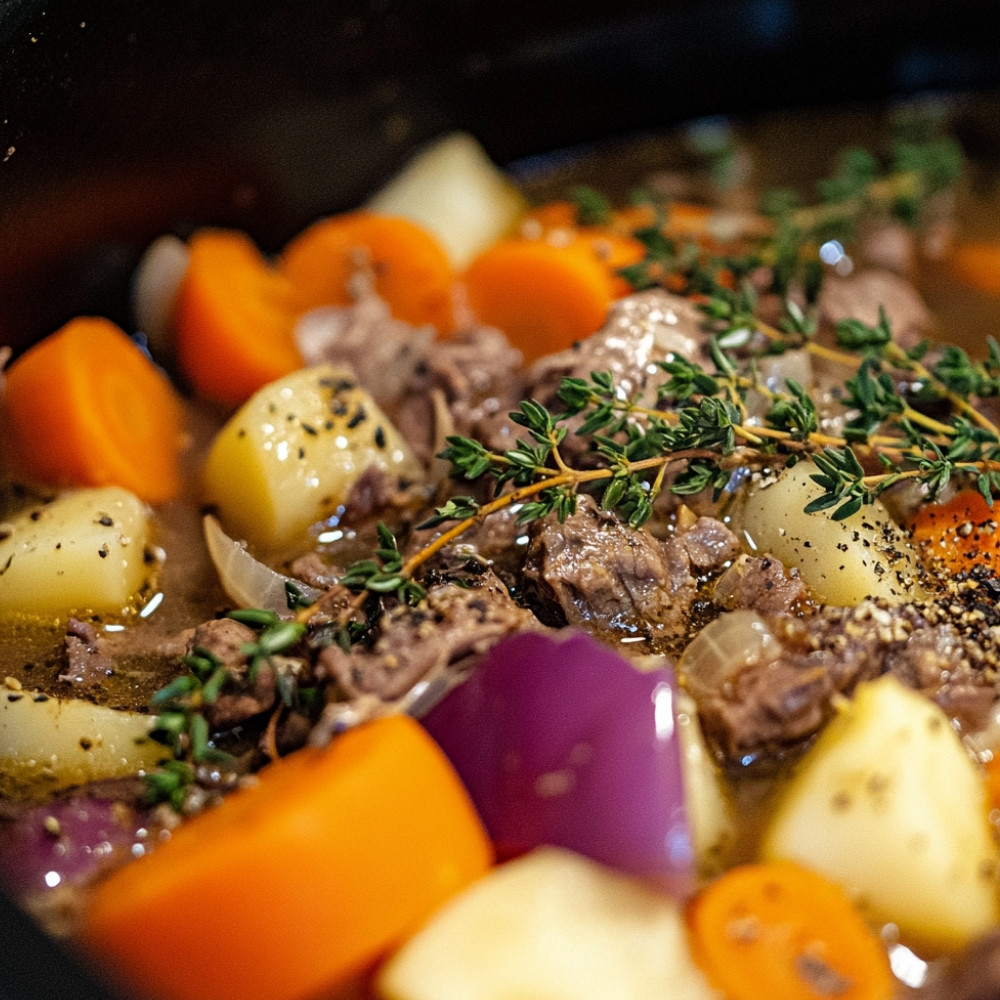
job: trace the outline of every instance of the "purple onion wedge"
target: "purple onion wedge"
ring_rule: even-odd
[[[565,847],[621,870],[652,880],[675,894],[684,895],[693,883],[694,858],[683,785],[681,753],[675,721],[676,681],[667,666],[642,673],[618,653],[585,634],[568,630],[560,634],[527,633],[505,639],[492,648],[468,680],[452,691],[422,720],[453,762],[477,806],[501,857],[513,857],[543,843]]]

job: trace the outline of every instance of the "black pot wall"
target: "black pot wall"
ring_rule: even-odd
[[[1000,6],[994,0],[910,1],[703,0],[546,3],[542,0],[394,2],[390,0],[60,0],[56,3],[4,0],[0,5],[0,342],[22,347],[78,312],[102,312],[124,321],[128,276],[142,247],[157,233],[210,223],[243,227],[270,250],[318,214],[355,204],[397,168],[414,146],[448,128],[469,128],[501,164],[532,154],[701,116],[870,99],[934,89],[1000,88]],[[61,955],[8,908],[0,907],[0,1000],[96,996],[83,978],[69,986]]]

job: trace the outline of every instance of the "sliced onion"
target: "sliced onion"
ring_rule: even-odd
[[[189,253],[186,244],[174,235],[164,235],[153,241],[144,253],[133,276],[132,293],[133,311],[138,329],[145,333],[154,356],[160,358],[170,356],[173,337],[173,313],[179,287],[187,268]]]
[[[469,790],[501,857],[512,857],[544,844],[566,847],[617,868],[652,880],[679,895],[691,889],[695,863],[682,770],[682,749],[677,735],[674,674],[664,665],[641,672],[622,656],[585,634],[567,630],[557,636],[534,632],[513,636],[493,646],[468,680],[447,694],[422,720],[450,758]]]
[[[754,611],[739,609],[721,615],[702,629],[686,648],[678,664],[678,672],[688,690],[697,698],[701,695],[716,691],[750,664],[771,662],[779,656],[782,648],[780,642],[774,637],[763,618]]]
[[[226,534],[214,516],[206,515],[203,520],[203,529],[207,547],[221,584],[227,595],[240,607],[258,608],[272,611],[286,617],[290,616],[287,598],[288,586],[293,586],[310,602],[317,600],[323,592],[302,582],[279,573],[253,557],[244,546]]]

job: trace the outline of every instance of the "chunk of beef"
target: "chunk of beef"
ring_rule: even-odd
[[[370,647],[358,644],[346,651],[336,644],[322,649],[314,667],[318,678],[337,680],[341,695],[355,703],[346,707],[354,721],[390,710],[410,693],[418,682],[460,677],[476,657],[506,635],[542,626],[532,614],[514,602],[504,585],[489,571],[470,581],[468,587],[446,582],[429,588],[425,601],[418,607],[399,605],[388,612],[380,624],[378,637]],[[338,730],[345,711],[345,704],[339,699],[328,705],[311,736],[312,742],[325,742]]]
[[[214,729],[227,729],[271,709],[276,701],[275,673],[271,665],[265,662],[260,664],[252,682],[250,681],[248,655],[243,651],[245,645],[257,640],[257,633],[248,626],[229,618],[221,618],[204,623],[196,628],[190,641],[190,651],[203,653],[213,657],[230,672],[233,683],[224,688],[214,702],[204,705],[204,715]]]
[[[71,684],[80,689],[88,689],[99,687],[114,671],[114,662],[108,650],[106,640],[91,623],[70,617],[67,627],[64,643],[66,666],[58,676],[59,681]]]
[[[780,652],[746,663],[734,676],[724,677],[712,689],[694,691],[706,736],[724,757],[736,760],[794,747],[814,734],[831,716],[834,695],[851,693],[859,682],[890,672],[940,705],[965,732],[976,732],[985,726],[998,697],[998,666],[1000,662],[1000,624],[985,619],[976,606],[975,587],[965,583],[938,599],[924,604],[892,607],[868,600],[853,608],[824,607],[805,619],[782,614],[765,619],[780,646]]]
[[[569,349],[540,359],[529,372],[528,394],[545,405],[558,409],[557,393],[562,380],[567,377],[589,379],[592,372],[610,372],[623,393],[629,397],[638,395],[645,406],[656,406],[656,387],[666,375],[656,364],[674,354],[699,363],[707,362],[706,347],[708,338],[703,328],[704,316],[692,302],[661,289],[652,289],[628,296],[613,305],[603,328],[592,336],[575,344]],[[570,433],[563,443],[563,451],[571,455],[587,446]]]
[[[914,286],[904,278],[888,270],[872,269],[857,272],[847,277],[829,276],[825,279],[819,300],[820,322],[831,328],[842,319],[854,318],[872,326],[878,323],[880,307],[884,308],[897,342],[905,346],[914,344],[929,333],[932,325],[931,314]]]
[[[359,382],[383,409],[391,409],[405,394],[411,378],[422,362],[435,337],[432,327],[416,328],[392,317],[388,305],[376,295],[370,284],[360,281],[355,283],[356,298],[351,306],[314,309],[301,320],[296,331],[296,342],[307,365],[329,362],[349,367],[355,374]]]
[[[746,609],[754,610],[763,615],[782,613],[793,613],[807,601],[808,591],[797,571],[787,569],[781,561],[769,556],[751,556],[743,554],[718,578],[713,595],[714,602],[725,610]]]
[[[703,518],[689,531],[663,543],[647,531],[630,529],[613,514],[603,511],[591,497],[579,497],[577,511],[562,523],[552,516],[534,525],[525,565],[525,579],[537,601],[551,610],[542,616],[552,619],[551,606],[556,605],[565,624],[578,626],[612,642],[625,637],[643,637],[656,648],[668,648],[685,634],[699,586],[695,574],[720,567],[740,550],[736,539],[723,524]]]
[[[425,354],[420,365],[406,385],[406,392],[391,413],[394,422],[420,457],[428,461],[444,446],[444,437],[453,434],[478,438],[489,447],[501,450],[512,447],[514,426],[506,416],[525,395],[522,354],[512,347],[501,332],[491,327],[475,326],[436,343]]]

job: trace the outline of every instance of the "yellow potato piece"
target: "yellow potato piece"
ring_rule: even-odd
[[[355,481],[372,465],[411,481],[421,479],[422,471],[411,450],[369,395],[357,385],[350,371],[330,365],[321,365],[296,372],[262,388],[231,418],[213,442],[204,469],[205,499],[215,507],[229,535],[241,538],[263,554],[303,547],[310,527],[336,513]]]
[[[154,767],[171,757],[168,749],[148,736],[154,717],[145,714],[114,710],[77,699],[62,699],[9,688],[0,690],[0,795],[41,794],[87,781],[135,774]]]
[[[146,562],[148,526],[148,509],[134,494],[117,487],[70,491],[59,495],[52,502],[35,504],[4,525],[5,535],[0,542],[0,615],[67,616],[71,613],[124,614],[133,609],[150,570]]]
[[[989,826],[985,781],[940,707],[888,675],[858,687],[854,700],[831,722],[808,753],[776,811],[762,843],[765,857],[797,860],[844,886],[875,921],[896,923],[905,941],[923,950],[952,950],[970,942],[998,922],[997,848]]]
[[[710,987],[690,956],[680,903],[636,880],[562,848],[543,847],[494,869],[444,906],[384,967],[376,979],[376,993],[384,1000],[634,1000],[717,1000],[719,994]]]
[[[477,140],[465,133],[453,133],[432,144],[417,155],[367,203],[366,209],[383,214],[402,216],[423,226],[435,235],[445,247],[455,267],[461,270],[483,249],[512,230],[525,209],[525,200],[511,180],[493,163]]]
[[[895,523],[879,499],[843,521],[833,521],[829,511],[806,513],[804,508],[821,494],[821,488],[809,478],[819,469],[805,460],[781,472],[773,482],[753,489],[744,504],[740,521],[748,542],[756,552],[771,554],[788,567],[798,569],[803,580],[823,603],[840,606],[854,606],[867,597],[879,597],[898,604],[916,596],[917,559],[908,539]]]

